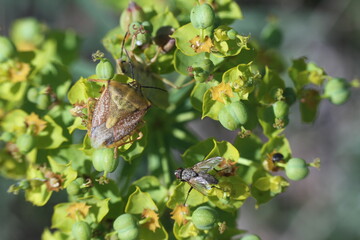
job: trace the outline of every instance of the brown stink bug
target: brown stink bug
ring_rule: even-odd
[[[97,100],[93,109],[89,111],[89,121],[88,132],[93,148],[105,147],[110,148],[114,147],[116,152],[117,147],[132,142],[131,137],[141,126],[143,122],[142,118],[150,107],[151,103],[142,95],[140,86],[137,85],[135,81],[128,84],[123,83],[112,80],[108,80],[104,89],[102,90],[100,98]],[[141,134],[139,134],[139,138],[141,138]]]

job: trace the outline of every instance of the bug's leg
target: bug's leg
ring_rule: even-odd
[[[144,135],[141,131],[137,130],[136,130],[132,133],[130,134],[132,135],[136,133],[136,132],[140,135],[136,138],[134,139],[132,138],[131,140],[127,140],[132,136],[125,138],[127,139],[123,142],[120,142],[114,145],[110,145],[113,146],[116,148],[117,151],[118,147],[120,147],[126,144],[135,142],[136,141],[142,139]]]
[[[222,190],[222,189],[216,186],[212,185],[211,188],[214,188]]]
[[[191,186],[187,194],[186,198],[184,202],[184,206],[185,206],[190,193],[193,188],[192,186]]]
[[[118,147],[114,147],[113,152],[114,150],[114,159],[117,159],[118,157]]]

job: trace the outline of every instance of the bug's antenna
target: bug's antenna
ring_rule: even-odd
[[[160,90],[166,92],[167,92],[167,90],[162,88],[150,86],[142,86],[140,85],[141,88],[150,88]]]
[[[126,39],[129,34],[129,31],[127,31],[124,36],[123,40],[122,41],[121,48],[120,59],[121,59],[123,55],[124,47]]]
[[[124,46],[125,44],[126,39],[130,34],[128,30],[125,34],[125,35],[122,41],[121,48],[121,52],[120,59],[121,61],[124,51],[126,55],[129,62],[130,68],[130,72],[132,80],[133,79],[135,79],[134,74],[133,67],[133,63],[132,65],[131,59],[127,51]]]

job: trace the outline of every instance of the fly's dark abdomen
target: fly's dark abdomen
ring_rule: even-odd
[[[212,175],[207,173],[202,173],[201,171],[198,175],[198,176],[203,178],[204,179],[209,183],[207,184],[218,184],[218,180]]]

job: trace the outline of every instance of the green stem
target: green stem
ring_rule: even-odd
[[[200,29],[200,36],[199,34],[201,42],[203,42],[205,38],[205,29]]]
[[[245,166],[253,166],[258,167],[256,168],[262,167],[260,163],[249,159],[243,158],[240,157],[237,162],[238,163]]]
[[[171,180],[168,159],[165,155],[166,155],[165,144],[163,140],[163,136],[159,134],[157,134],[158,147],[159,146],[161,146],[159,150],[159,151],[161,158],[161,168],[163,175],[164,179],[164,183],[167,185],[169,185]]]

